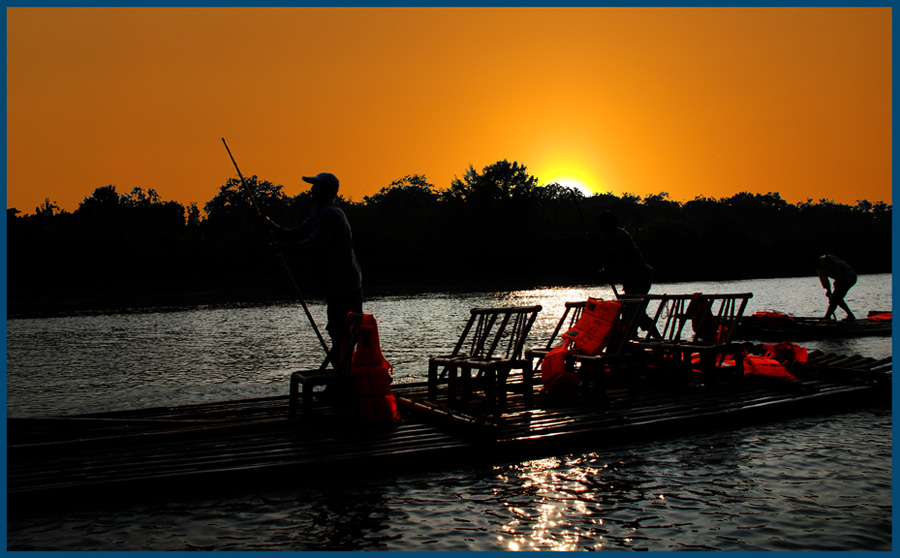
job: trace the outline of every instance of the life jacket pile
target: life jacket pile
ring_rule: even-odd
[[[808,350],[794,343],[782,342],[774,345],[768,344],[762,346],[767,350],[764,355],[745,354],[744,359],[744,373],[776,377],[791,380],[797,379],[786,368],[793,362],[807,362]]]
[[[571,352],[575,350],[582,354],[593,355],[600,353],[609,343],[620,324],[621,303],[617,301],[606,301],[589,297],[581,316],[571,329],[565,332],[559,345],[548,352],[541,364],[541,377],[544,391],[553,395],[564,395],[574,392],[581,384],[581,380],[574,374],[565,370],[566,359]]]
[[[356,386],[357,414],[364,422],[385,423],[396,423],[400,421],[397,405],[390,386],[391,382],[392,366],[386,361],[381,350],[377,324],[373,314],[364,314],[362,318],[358,345],[351,361],[350,374],[354,377]]]
[[[759,311],[750,316],[754,321],[764,327],[777,328],[785,328],[790,327],[796,323],[796,320],[790,315],[782,313],[765,311]]]
[[[785,365],[795,362],[806,363],[808,358],[808,350],[796,344],[788,342],[782,342],[777,344],[766,344],[762,347],[766,349],[765,356],[773,359]]]

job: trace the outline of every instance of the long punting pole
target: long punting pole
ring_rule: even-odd
[[[330,350],[313,317],[302,295],[297,283],[284,258],[279,252],[278,256],[292,284],[303,309],[326,354],[326,358],[330,356]],[[260,216],[264,216],[258,204],[252,191],[248,186],[224,138],[221,138],[229,155],[241,181],[241,183],[250,200],[252,205]]]
[[[574,188],[568,187],[567,189],[571,193],[586,232],[589,238],[593,241],[594,239],[587,221],[584,215],[576,194]],[[608,283],[617,299],[619,298],[619,294],[613,281],[609,280],[607,274],[601,270]]]

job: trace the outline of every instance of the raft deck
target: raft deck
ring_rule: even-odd
[[[601,447],[643,439],[666,437],[798,416],[891,404],[891,361],[813,352],[806,366],[795,370],[796,382],[748,376],[718,379],[657,377],[629,387],[611,385],[600,394],[602,401],[578,395],[564,400],[549,400],[535,387],[533,408],[525,408],[522,395],[510,397],[506,411],[500,416],[480,416],[476,402],[466,413],[429,404],[425,382],[393,386],[404,420],[395,426],[367,426],[348,422],[326,405],[319,405],[314,416],[290,420],[287,396],[75,416],[39,418],[7,418],[8,509],[46,503],[93,501],[100,497],[170,496],[271,483],[295,488],[330,475],[432,470],[458,466],[476,466]]]
[[[735,338],[779,342],[783,341],[798,342],[826,339],[840,339],[877,336],[892,336],[892,320],[883,321],[864,318],[851,321],[835,320],[825,320],[819,317],[805,317],[785,316],[784,320],[772,321],[752,315],[742,317],[734,333]],[[884,313],[870,311],[870,315]]]

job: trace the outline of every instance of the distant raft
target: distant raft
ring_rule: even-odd
[[[805,341],[821,339],[834,339],[873,336],[890,336],[892,332],[892,319],[890,311],[870,311],[867,318],[850,321],[828,320],[818,317],[798,317],[776,312],[758,312],[752,315],[742,317],[733,335],[738,339],[770,341]]]

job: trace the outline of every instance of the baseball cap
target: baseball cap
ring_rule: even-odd
[[[317,184],[330,187],[336,195],[339,187],[339,181],[336,176],[331,173],[324,172],[313,176],[303,176],[302,180],[311,184]]]

